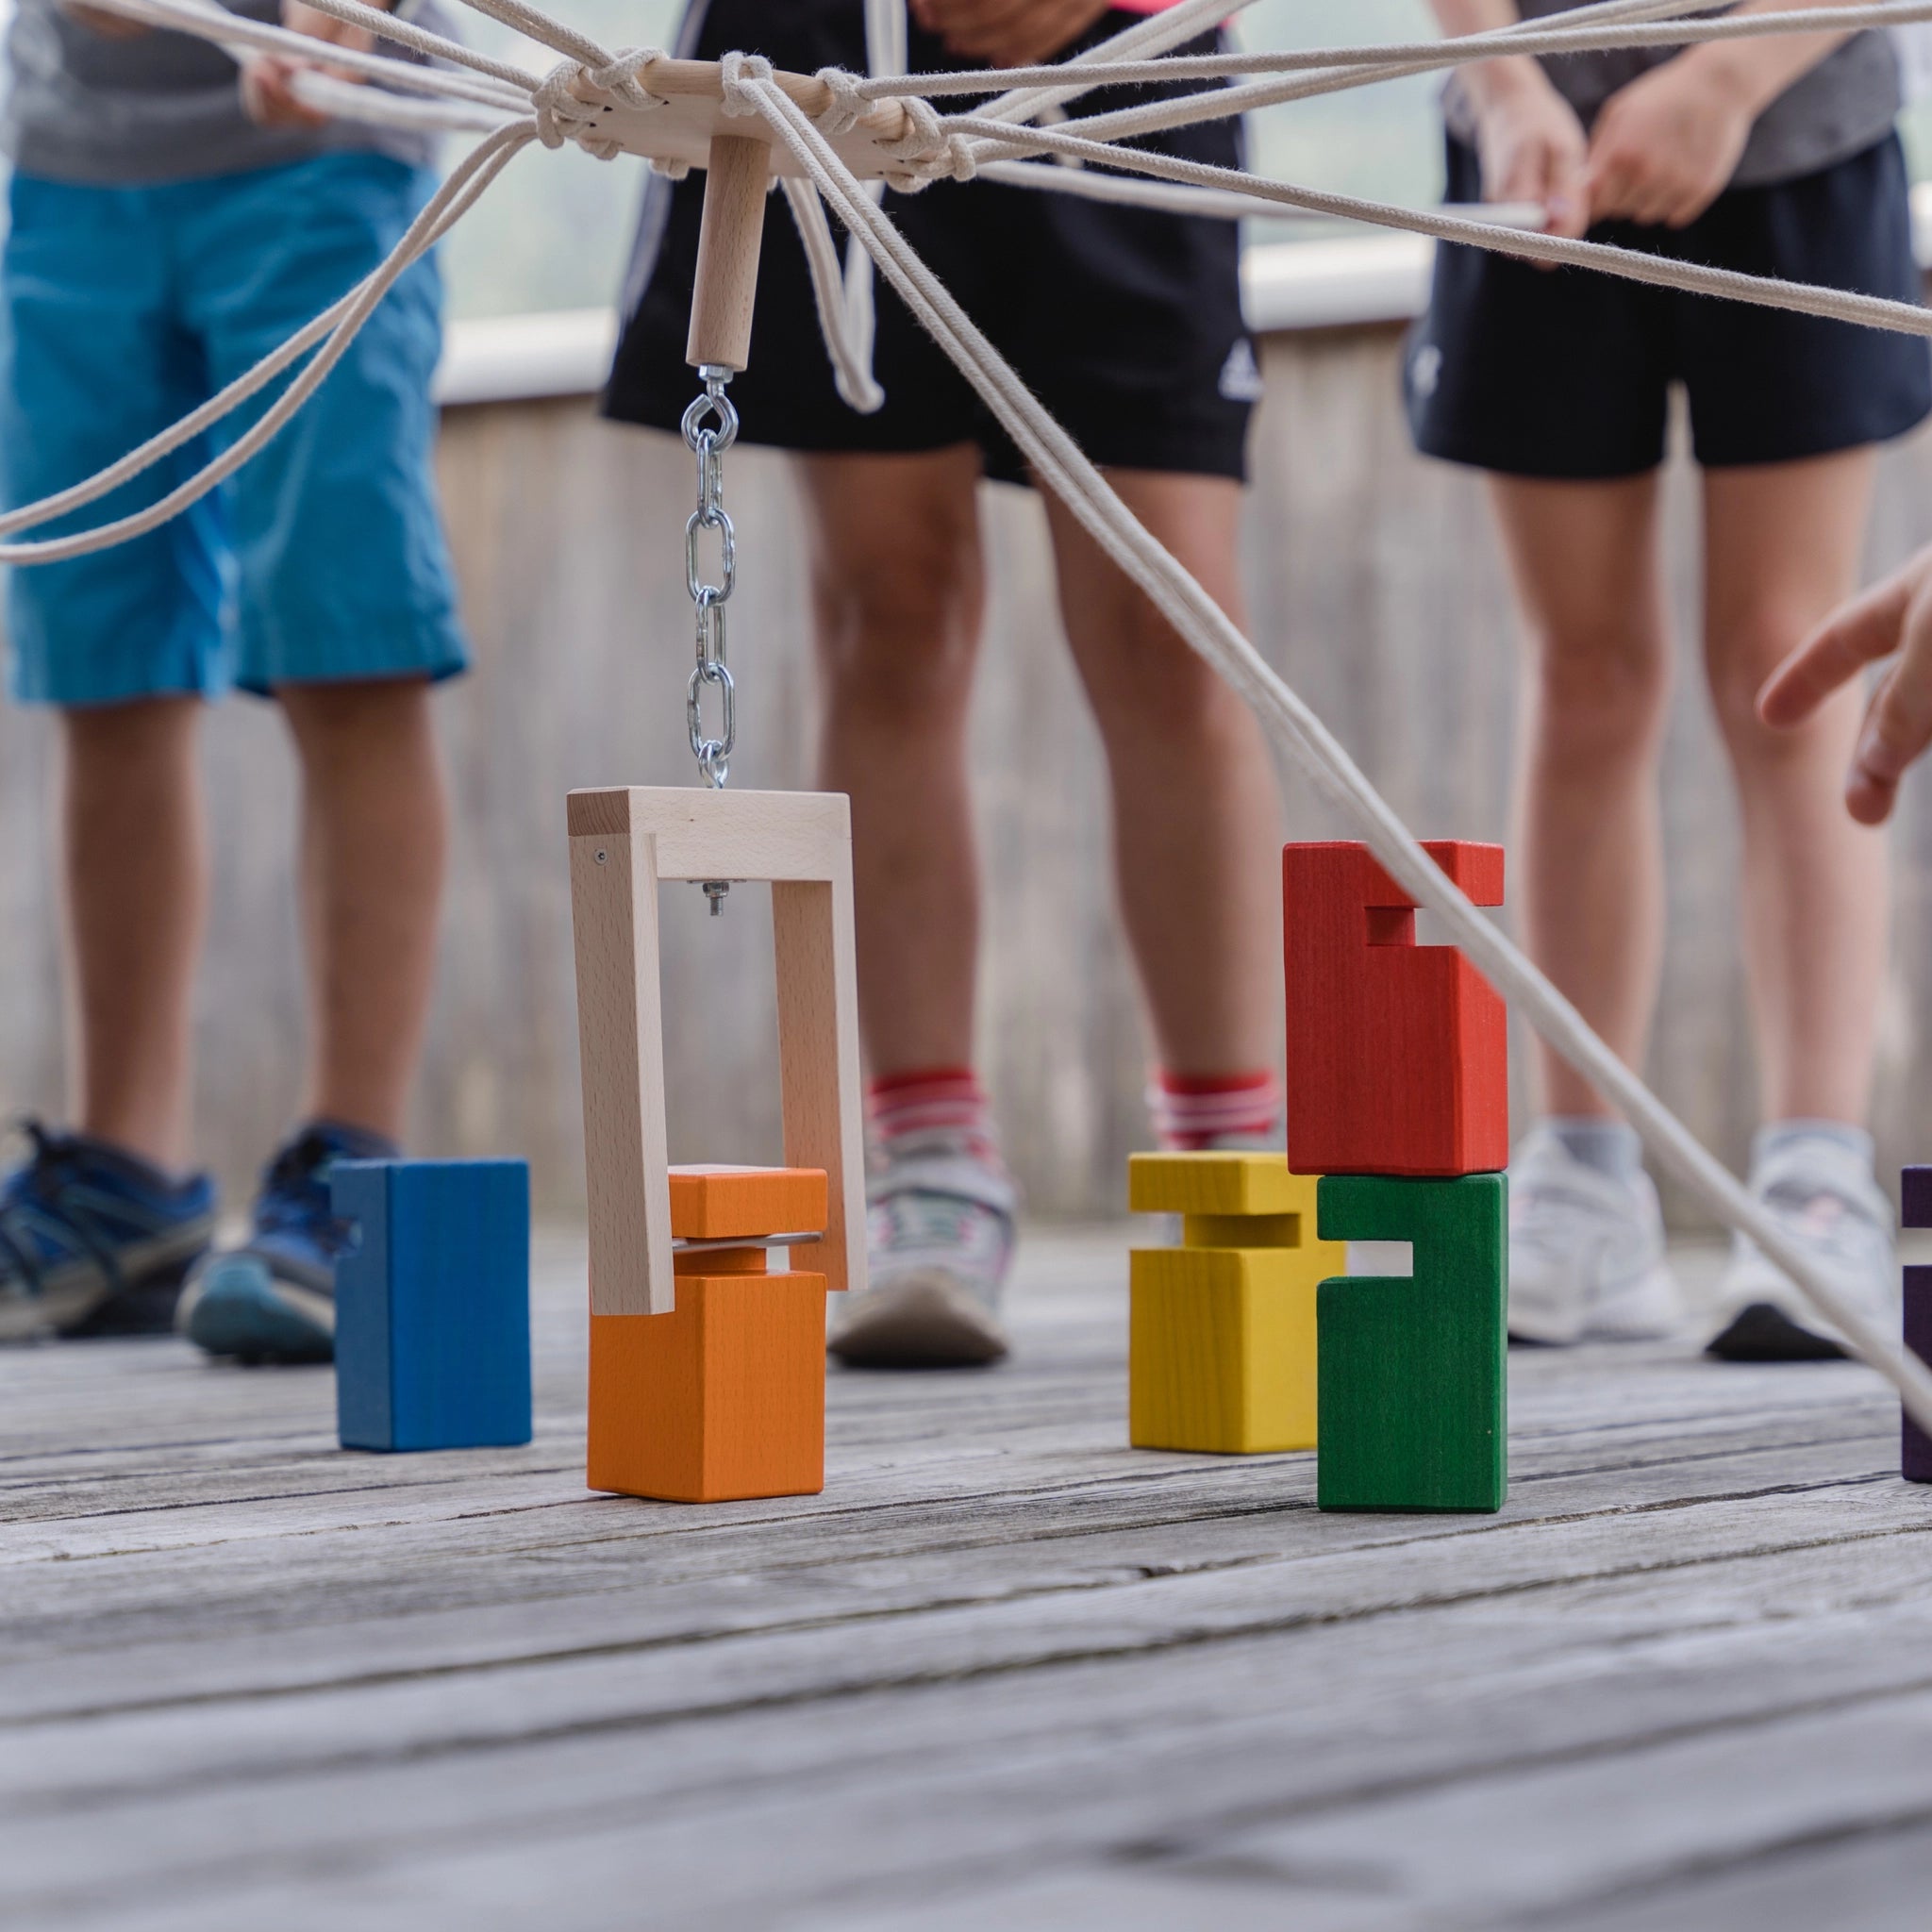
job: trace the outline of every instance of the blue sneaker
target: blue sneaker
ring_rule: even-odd
[[[323,1362],[334,1357],[335,1263],[350,1239],[350,1227],[333,1214],[327,1174],[335,1159],[394,1159],[401,1150],[387,1138],[342,1124],[319,1120],[308,1124],[277,1153],[266,1169],[255,1207],[253,1235],[242,1247],[208,1256],[191,1272],[175,1314],[175,1327],[208,1354],[251,1362]]]
[[[33,1119],[20,1124],[32,1143],[31,1158],[0,1179],[0,1341],[51,1332],[68,1335],[165,1332],[171,1322],[184,1270],[208,1248],[215,1222],[217,1193],[205,1174],[176,1181],[138,1156],[87,1136],[57,1134]]]

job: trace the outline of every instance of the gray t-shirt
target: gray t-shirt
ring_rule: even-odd
[[[1797,80],[1759,116],[1731,184],[1738,187],[1760,186],[1810,174],[1865,150],[1891,130],[1901,104],[1899,65],[1889,34],[1860,32]],[[1680,48],[1635,48],[1547,57],[1542,61],[1545,72],[1589,128],[1608,98],[1643,73],[1675,57]],[[1463,90],[1452,78],[1444,96],[1450,130],[1465,141],[1474,139],[1475,118]],[[1527,19],[1561,14],[1582,0],[1517,0],[1519,16]]]
[[[54,0],[19,0],[7,39],[8,87],[0,118],[0,147],[23,175],[81,185],[131,186],[209,176],[272,166],[344,149],[383,152],[415,166],[433,158],[433,136],[341,119],[319,130],[261,128],[242,108],[237,62],[220,48],[192,35],[160,30],[118,39],[99,33],[65,12]],[[226,0],[233,12],[278,25],[279,0]],[[411,15],[424,26],[446,33],[448,25],[425,7]]]

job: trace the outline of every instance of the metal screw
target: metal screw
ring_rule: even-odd
[[[599,848],[594,855],[595,863],[604,864],[607,859],[607,851]]]
[[[701,889],[708,900],[711,916],[716,917],[722,913],[724,900],[729,890],[728,881],[704,881]]]

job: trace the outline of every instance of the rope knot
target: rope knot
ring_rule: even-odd
[[[908,118],[908,130],[896,140],[878,143],[881,152],[890,159],[903,163],[902,168],[888,171],[885,179],[896,191],[907,193],[920,192],[937,179],[971,180],[976,173],[976,162],[968,142],[958,133],[949,132],[938,111],[924,97],[909,95],[898,97]]]
[[[601,160],[611,160],[624,151],[622,143],[608,132],[605,122],[606,99],[613,96],[633,108],[665,105],[660,97],[651,94],[637,78],[641,71],[661,57],[658,49],[624,49],[604,64],[591,68],[569,58],[555,64],[533,92],[538,137],[545,147],[555,149],[573,142]],[[592,90],[599,98],[586,98],[583,89]]]
[[[835,65],[819,69],[814,77],[827,89],[831,96],[830,104],[815,120],[820,131],[830,139],[852,131],[869,109],[871,102],[858,92],[860,82],[858,76]]]
[[[723,94],[723,111],[726,116],[747,117],[759,115],[760,108],[753,89],[756,84],[770,82],[774,75],[771,61],[763,56],[733,51],[723,54],[720,62]]]

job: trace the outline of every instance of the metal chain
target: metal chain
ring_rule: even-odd
[[[687,588],[695,608],[696,662],[686,691],[690,744],[709,787],[724,787],[736,734],[735,687],[726,660],[726,605],[736,585],[735,530],[723,506],[723,456],[736,441],[740,419],[725,391],[732,371],[708,363],[698,370],[706,388],[684,413],[681,430],[697,462],[697,507],[687,522],[685,535]],[[708,582],[703,576],[699,554],[702,532],[716,531],[719,541],[719,582]],[[707,733],[701,705],[707,685],[719,689],[721,707],[718,736]]]
[[[735,528],[723,505],[723,455],[736,442],[740,418],[725,391],[732,371],[707,363],[698,369],[705,391],[694,399],[682,417],[682,432],[697,462],[697,507],[686,523],[685,541],[687,589],[695,608],[695,665],[687,686],[687,717],[690,744],[709,787],[724,789],[736,739],[736,691],[727,662],[726,605],[736,584]],[[719,582],[705,580],[699,556],[701,532],[716,531],[719,543]],[[718,736],[707,734],[701,706],[707,685],[719,689],[721,708]],[[729,888],[725,880],[701,882],[712,917],[720,914]]]

